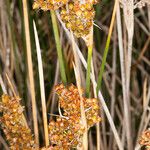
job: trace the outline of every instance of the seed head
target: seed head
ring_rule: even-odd
[[[145,146],[146,146],[146,150],[150,150],[150,130],[147,130],[143,132],[140,138],[139,143],[140,145]]]
[[[9,143],[10,147],[11,150],[17,149],[16,150],[22,149],[27,150],[31,150],[35,145],[31,132],[27,125],[26,121],[23,114],[23,108],[20,104],[20,98],[18,97],[11,97],[7,95],[3,95],[1,98],[0,109],[1,107],[0,111],[2,112],[2,116],[0,118],[0,123],[3,130]]]
[[[63,5],[67,4],[69,0],[35,0],[33,4],[33,9],[40,9],[45,11],[50,10],[56,10],[63,6]]]
[[[61,147],[67,150],[71,149],[69,148],[74,148],[82,146],[82,139],[83,135],[86,130],[81,121],[80,102],[80,97],[79,93],[78,88],[73,85],[73,84],[69,86],[66,87],[62,84],[58,84],[55,88],[56,93],[58,94],[60,107],[63,109],[63,114],[62,118],[61,116],[56,118],[56,121],[52,120],[50,121],[49,126],[49,135],[51,143],[59,147]],[[97,99],[89,99],[83,98],[84,107],[87,121],[88,127],[89,128],[101,120],[99,116],[99,108]],[[83,95],[83,90],[81,92]]]
[[[87,36],[90,32],[90,30],[93,24],[93,20],[95,15],[95,10],[94,12],[93,4],[91,3],[86,2],[82,4],[78,1],[72,2],[74,1],[72,1],[68,3],[68,7],[64,6],[62,7],[60,12],[62,21],[65,23],[66,27],[70,30],[78,37],[82,37]]]

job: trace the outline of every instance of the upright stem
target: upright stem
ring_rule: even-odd
[[[36,106],[35,91],[34,81],[33,72],[33,66],[32,62],[31,49],[30,34],[29,28],[29,24],[28,13],[27,0],[23,0],[23,4],[24,20],[25,30],[26,46],[27,56],[28,72],[29,77],[30,89],[31,93],[32,107],[33,122],[34,128],[35,141],[38,147],[39,143],[39,137],[38,128],[37,113]]]
[[[102,62],[99,73],[98,77],[97,88],[97,94],[98,92],[101,87],[102,78],[105,67],[106,60],[108,53],[110,42],[111,37],[114,25],[116,12],[118,4],[118,0],[115,0],[115,2],[113,12],[110,26],[109,31],[109,33],[107,39],[105,48],[102,60]]]
[[[61,46],[59,35],[57,22],[55,12],[53,11],[51,11],[51,15],[53,27],[54,34],[56,45],[58,57],[60,68],[61,77],[64,84],[66,84],[67,80],[65,71],[65,67],[63,57]]]
[[[87,65],[86,79],[86,96],[89,97],[90,95],[90,78],[91,66],[92,52],[92,45],[88,46],[88,52]]]
[[[80,71],[79,67],[80,69],[79,63],[80,65],[79,61],[80,61],[77,54],[75,44],[75,42],[72,31],[71,33],[71,37],[72,43],[73,52],[75,60],[75,64],[73,63],[75,75],[76,80],[79,93],[80,97],[80,103],[81,117],[81,121],[83,124],[85,128],[85,131],[83,135],[83,145],[82,149],[87,150],[88,150],[88,138],[87,123],[85,114],[84,107],[82,94],[81,90],[82,92],[81,87],[81,76]]]
[[[45,142],[45,146],[48,147],[49,145],[48,129],[47,115],[46,104],[45,92],[44,79],[43,68],[42,59],[40,46],[39,42],[38,35],[36,28],[35,22],[33,22],[35,35],[36,48],[37,54],[38,66],[39,78],[40,84],[41,98],[42,110],[43,120],[44,128]]]

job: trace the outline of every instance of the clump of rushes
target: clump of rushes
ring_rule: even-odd
[[[9,143],[10,147],[10,149],[14,150],[22,150],[20,149],[28,150],[33,149],[35,145],[31,131],[27,125],[26,121],[24,117],[23,112],[24,108],[20,105],[20,98],[18,97],[11,97],[7,95],[3,95],[1,98],[0,109],[0,113],[1,111],[2,115],[0,118],[0,123],[3,130]]]
[[[59,98],[59,104],[64,113],[59,117],[56,118],[56,121],[51,120],[49,126],[49,135],[51,143],[57,146],[59,150],[61,148],[67,149],[79,147],[82,145],[82,138],[85,131],[85,127],[83,125],[81,121],[80,102],[80,98],[78,90],[74,85],[69,85],[71,86],[66,87],[62,84],[55,86],[56,93],[58,94]],[[88,129],[96,123],[100,121],[101,119],[99,116],[99,109],[98,100],[96,99],[89,99],[83,98],[85,113],[87,121]]]
[[[145,131],[144,131],[141,136],[139,142],[139,144],[146,147],[146,150],[150,150],[150,129]]]

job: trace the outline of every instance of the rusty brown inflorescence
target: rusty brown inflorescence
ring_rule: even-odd
[[[56,10],[63,6],[63,5],[67,4],[69,0],[35,0],[33,4],[33,9],[41,9],[45,11],[52,10]]]
[[[75,148],[78,146],[79,148],[82,144],[82,138],[85,131],[85,129],[81,121],[80,101],[80,98],[78,90],[74,85],[69,85],[71,86],[66,87],[62,84],[55,86],[56,93],[58,94],[59,100],[60,108],[63,109],[63,116],[57,117],[56,121],[52,120],[50,121],[49,128],[49,134],[50,140],[52,144],[57,145],[58,149],[63,147],[65,149]],[[99,107],[97,99],[89,99],[83,98],[84,108],[87,121],[87,125],[88,127],[89,128],[102,119],[99,116]]]
[[[81,4],[80,2],[69,2],[67,8],[66,6],[62,7],[60,12],[62,21],[65,23],[66,27],[70,30],[78,37],[82,37],[87,36],[90,32],[90,30],[93,24],[93,20],[95,15],[95,10],[94,12],[93,4],[91,3],[85,3]]]
[[[91,29],[93,25],[93,21],[95,16],[95,12],[93,6],[93,5],[97,3],[97,0],[35,0],[33,5],[33,9],[41,9],[45,11],[50,10],[55,10],[59,9],[60,11],[60,15],[62,20],[65,24],[66,28],[73,32],[76,37],[82,37],[84,40],[90,33]]]
[[[146,150],[150,150],[150,129],[145,131],[144,131],[141,136],[139,142],[139,144],[146,147]]]
[[[31,131],[27,125],[23,113],[23,108],[20,104],[20,98],[18,97],[11,97],[7,95],[3,95],[1,98],[2,102],[0,104],[0,112],[2,112],[2,117],[0,117],[0,123],[3,130],[10,145],[10,149],[15,150],[21,150],[19,149],[29,150],[33,148],[34,148],[34,141],[32,136]]]
[[[27,124],[26,120],[23,113],[24,108],[21,106],[19,97],[12,97],[7,95],[3,95],[1,98],[0,107],[0,111],[2,114],[0,118],[0,124],[5,134],[7,140],[9,144],[11,150],[61,150],[59,149],[68,150],[74,148],[80,147],[82,146],[82,142],[83,134],[91,127],[96,123],[98,123],[101,119],[99,115],[99,107],[98,100],[94,98],[88,99],[79,95],[79,92],[77,87],[72,84],[73,85],[67,86],[67,87],[62,84],[60,84],[55,87],[55,90],[59,98],[59,103],[60,109],[64,112],[57,116],[55,120],[50,120],[49,127],[48,126],[49,134],[49,139],[51,144],[50,147],[44,148],[38,148],[35,144],[33,136],[30,129]],[[83,102],[85,115],[87,123],[87,130],[85,127],[82,121],[81,116],[81,98]],[[82,95],[83,96],[83,91],[81,91]]]

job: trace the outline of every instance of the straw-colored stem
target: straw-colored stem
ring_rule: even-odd
[[[24,20],[25,30],[26,46],[27,56],[28,72],[29,77],[30,89],[31,95],[32,105],[32,109],[33,121],[34,129],[35,141],[38,147],[39,143],[39,137],[38,128],[37,113],[36,106],[35,91],[34,81],[33,72],[33,67],[31,53],[31,46],[30,37],[29,24],[28,13],[27,0],[23,0],[23,4]]]
[[[16,97],[17,96],[13,86],[11,81],[10,80],[10,79],[7,74],[6,72],[6,77],[11,90],[12,90],[14,96]]]
[[[91,66],[92,52],[92,46],[90,46],[92,45],[88,46],[88,52],[87,65],[86,79],[86,96],[89,97],[90,95],[90,78]]]
[[[43,120],[44,126],[45,142],[45,146],[48,147],[49,145],[48,129],[47,115],[46,104],[45,94],[44,81],[43,69],[42,60],[40,46],[37,32],[35,22],[33,22],[34,26],[35,37],[36,45],[37,54],[38,64],[39,77],[40,83],[41,99],[42,106],[42,110]]]
[[[100,150],[100,145],[101,147],[100,142],[101,142],[100,139],[100,123],[98,123],[100,122],[96,123],[96,132],[97,146],[97,150]],[[93,75],[92,78],[92,80],[96,81],[95,80],[95,75],[94,70],[93,59],[92,57],[91,65],[92,63],[91,68],[91,72],[90,77],[91,79],[91,73]],[[94,86],[93,85],[94,97],[97,98],[96,87]]]
[[[66,84],[67,80],[65,71],[65,67],[63,57],[61,46],[61,44],[59,36],[58,28],[55,12],[53,11],[51,11],[51,16],[53,27],[54,34],[56,45],[58,57],[60,68],[61,77],[64,84]]]
[[[112,17],[110,26],[109,31],[109,33],[107,39],[105,48],[102,60],[102,62],[99,73],[98,77],[97,88],[97,94],[98,92],[101,87],[103,73],[105,68],[106,60],[107,57],[110,44],[110,41],[114,25],[116,12],[118,4],[118,0],[116,0],[114,6]]]
[[[73,51],[74,56],[75,60],[75,64],[73,63],[75,75],[77,85],[80,97],[80,104],[81,116],[81,120],[86,130],[84,133],[83,138],[83,148],[84,150],[88,150],[88,138],[87,123],[85,114],[84,107],[82,94],[81,90],[82,92],[81,87],[81,76],[79,66],[79,61],[80,61],[77,55],[76,49],[75,46],[75,42],[72,31],[71,34],[71,36]]]
[[[5,150],[9,150],[9,148],[6,142],[0,134],[0,142],[4,147]]]

